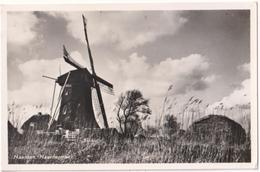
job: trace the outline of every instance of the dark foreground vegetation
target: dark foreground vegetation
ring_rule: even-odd
[[[12,144],[9,147],[9,164],[42,164],[87,163],[193,163],[216,162],[250,162],[251,152],[249,141],[241,145],[224,145],[193,143],[181,140],[157,138],[121,139],[109,138],[111,139],[80,139],[74,142],[63,141],[58,142],[48,139],[39,140],[35,139],[31,139],[31,141]]]

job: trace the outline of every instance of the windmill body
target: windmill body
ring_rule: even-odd
[[[67,81],[66,85],[64,85],[67,77],[68,73],[65,74],[58,77],[57,82],[60,86],[64,87],[64,90],[61,96],[60,110],[57,122],[65,129],[73,130],[76,128],[100,128],[96,121],[93,109],[92,100],[91,88],[94,86],[93,82],[93,78],[87,69],[81,70],[83,69],[79,69],[70,72],[70,76]]]

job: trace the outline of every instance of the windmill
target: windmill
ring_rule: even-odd
[[[76,68],[76,69],[62,75],[55,79],[55,83],[52,101],[51,112],[52,118],[49,123],[49,128],[59,112],[59,114],[56,122],[66,129],[85,128],[100,128],[96,120],[95,116],[103,115],[102,116],[103,122],[105,128],[109,128],[108,124],[105,109],[101,92],[101,88],[109,94],[113,94],[113,85],[107,81],[98,76],[95,71],[94,64],[92,56],[88,39],[87,31],[86,18],[82,15],[85,37],[91,68],[91,73],[85,68],[74,60],[63,45],[63,57],[66,62]],[[57,104],[54,109],[53,104],[55,94],[56,82],[62,87],[60,91]],[[93,109],[93,103],[96,110]]]

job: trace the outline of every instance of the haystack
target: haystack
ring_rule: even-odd
[[[204,117],[195,122],[190,126],[185,135],[185,138],[190,141],[195,142],[203,143],[220,144],[227,144],[229,145],[242,144],[245,142],[246,138],[246,134],[245,130],[241,127],[241,125],[225,116],[217,115],[210,115],[205,117]]]
[[[13,142],[17,142],[21,140],[22,136],[17,130],[17,128],[16,128],[12,125],[10,121],[8,121],[8,142],[9,144],[13,144]]]
[[[39,114],[34,115],[31,117],[26,121],[24,123],[21,128],[22,129],[23,129],[26,134],[29,130],[41,130],[46,131],[48,127],[49,120],[51,119],[51,116],[47,114],[37,113]],[[52,128],[55,126],[53,125],[54,126],[50,128]]]

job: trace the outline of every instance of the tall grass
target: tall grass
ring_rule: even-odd
[[[112,140],[92,139],[85,140],[81,139],[75,142],[68,142],[64,141],[60,142],[56,142],[49,140],[39,142],[37,140],[29,142],[23,145],[15,146],[9,146],[9,163],[44,164],[54,163],[59,164],[70,163],[188,163],[221,162],[250,162],[251,152],[249,143],[241,145],[230,146],[224,145],[203,144],[195,143],[190,143],[182,141],[176,142],[171,140],[159,139],[152,138],[154,139],[139,140],[121,139]]]

